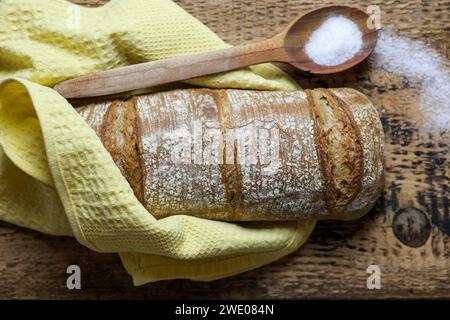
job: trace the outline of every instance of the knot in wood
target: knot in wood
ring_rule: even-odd
[[[424,212],[418,209],[414,208],[400,208],[395,214],[393,220],[393,230],[396,237],[404,244],[411,247],[419,247],[425,244],[430,235],[431,231],[431,226],[428,218]]]

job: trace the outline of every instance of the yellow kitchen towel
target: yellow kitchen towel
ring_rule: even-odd
[[[244,225],[214,221],[189,216],[179,215],[157,220],[136,199],[129,185],[96,135],[66,100],[50,87],[62,80],[95,71],[129,64],[227,47],[225,43],[206,27],[170,0],[114,0],[100,8],[84,8],[62,0],[1,0],[0,8],[0,219],[5,221],[53,235],[72,235],[83,245],[100,252],[118,252],[127,271],[131,274],[135,285],[165,279],[183,278],[207,281],[229,276],[264,265],[292,252],[305,242],[314,227],[315,221],[264,223]],[[298,85],[280,70],[268,63],[246,69],[187,81],[191,84],[203,86],[266,89],[299,89]]]

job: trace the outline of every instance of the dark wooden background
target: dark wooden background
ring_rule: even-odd
[[[320,222],[307,244],[295,253],[265,267],[229,278],[209,283],[180,280],[160,282],[134,288],[117,255],[92,252],[71,238],[49,236],[0,222],[0,298],[82,298],[87,299],[130,298],[160,299],[167,298],[369,298],[404,297],[450,297],[450,226],[448,192],[449,141],[442,135],[419,134],[414,122],[418,102],[415,90],[399,77],[379,70],[370,70],[364,64],[339,76],[313,77],[287,70],[305,87],[328,86],[350,86],[362,91],[370,97],[379,110],[386,134],[387,151],[385,191],[377,205],[368,215],[357,221],[349,222]],[[342,1],[249,0],[177,0],[179,4],[207,25],[226,41],[234,45],[258,40],[274,35],[293,18],[302,12],[322,5],[345,4],[365,9],[368,2],[355,0]],[[383,27],[391,26],[402,35],[425,41],[448,60],[450,2],[443,0],[425,1],[417,0],[373,1],[369,4],[377,4],[381,7]],[[82,290],[69,291],[66,287],[66,266],[76,264],[82,268]],[[366,268],[371,264],[379,264],[382,274],[380,290],[367,290],[366,285]],[[78,3],[100,5],[107,1],[73,0]]]

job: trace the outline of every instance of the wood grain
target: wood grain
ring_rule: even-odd
[[[180,280],[155,283],[135,288],[116,255],[92,252],[70,238],[48,236],[0,222],[0,298],[82,298],[86,299],[105,298],[144,299],[179,298],[339,298],[450,297],[450,224],[448,190],[448,136],[427,134],[419,131],[414,121],[418,107],[417,89],[399,77],[379,70],[370,70],[365,63],[339,76],[310,76],[287,69],[305,88],[327,86],[334,87],[349,86],[360,90],[370,97],[379,110],[386,134],[386,179],[384,193],[374,209],[364,218],[351,222],[320,222],[307,244],[295,253],[265,267],[236,276],[211,283],[203,283]],[[228,42],[235,45],[263,39],[274,35],[299,13],[324,5],[333,5],[332,1],[262,0],[253,1],[247,0],[180,0],[179,4],[206,24]],[[382,10],[382,23],[411,38],[423,40],[449,60],[448,35],[450,4],[445,0],[424,1],[418,0],[374,0],[370,4],[379,4]],[[66,290],[66,266],[77,263],[82,269],[82,290]],[[371,264],[379,264],[382,273],[381,290],[367,290],[366,285],[366,268]],[[401,227],[405,244],[395,236],[393,224],[394,216],[406,213],[412,222]],[[415,232],[414,225],[422,225],[424,220],[430,222],[429,238],[426,232]],[[367,2],[360,0],[349,0],[338,3],[365,8]],[[78,2],[97,4],[105,1],[85,1]],[[409,221],[401,216],[395,221]],[[422,246],[419,240],[426,240]],[[417,248],[409,245],[420,244]]]
[[[284,53],[282,38],[278,37],[274,39],[270,39],[256,43],[217,50],[203,53],[141,63],[98,72],[67,80],[56,85],[54,89],[67,98],[81,98],[103,96],[161,85],[216,73],[239,69],[254,64],[273,61],[284,61],[289,59]]]

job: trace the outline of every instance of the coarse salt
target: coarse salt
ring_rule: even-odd
[[[422,132],[447,132],[450,128],[450,71],[448,65],[448,61],[424,43],[420,41],[397,35],[388,32],[380,31],[377,44],[373,53],[369,60],[370,67],[374,69],[382,69],[402,77],[417,88],[419,99],[417,106],[423,117],[419,125]]]
[[[347,61],[360,51],[363,46],[362,34],[357,25],[349,19],[343,16],[333,16],[328,18],[312,33],[305,46],[305,53],[317,64],[325,66],[335,66],[343,63]]]

